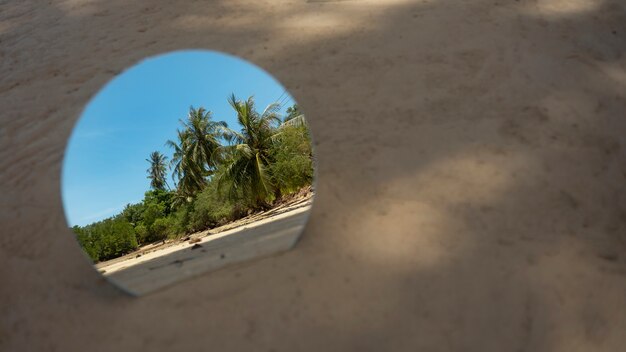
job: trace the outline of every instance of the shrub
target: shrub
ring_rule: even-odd
[[[120,217],[104,220],[81,228],[76,226],[73,229],[77,236],[78,241],[90,258],[95,261],[101,261],[111,259],[126,254],[135,250],[138,246],[136,235],[133,226],[127,221]]]
[[[143,202],[142,203],[132,204],[127,204],[124,209],[121,213],[120,216],[130,223],[135,226],[142,221],[142,216],[145,209]]]
[[[172,209],[172,202],[174,197],[174,193],[170,191],[162,190],[150,190],[145,193],[143,202],[144,206],[148,207],[152,205],[157,206],[161,213],[165,216],[169,215]]]
[[[91,259],[95,262],[99,261],[100,254],[99,253],[99,247],[96,239],[94,235],[90,235],[84,228],[77,226],[72,227],[72,231],[76,234],[79,244]]]
[[[142,226],[146,229],[140,229],[141,233],[139,237],[140,243],[143,244],[149,243],[163,239],[161,232],[163,225],[162,223],[158,224],[155,228],[154,224],[160,219],[165,217],[164,210],[164,205],[157,203],[148,203],[145,207],[142,216],[142,222],[136,227]]]
[[[151,242],[165,239],[168,235],[170,230],[170,223],[169,218],[159,218],[155,220],[150,229],[150,233],[151,235],[150,240]]]
[[[215,182],[210,182],[208,186],[201,192],[197,196],[189,213],[189,222],[188,231],[199,231],[219,225],[225,221],[232,220],[234,211],[234,206],[232,201],[228,199],[223,199],[219,194]]]
[[[147,240],[149,236],[148,228],[143,224],[138,224],[135,228],[136,235],[140,243],[146,243]]]
[[[186,205],[177,209],[171,216],[171,236],[177,237],[178,236],[189,232],[188,227],[190,217],[190,213],[189,208],[192,207],[188,204],[184,204]]]
[[[301,188],[311,184],[313,179],[312,152],[310,139],[306,127],[284,127],[278,138],[273,145],[271,152],[274,159],[269,168],[275,186],[279,189],[281,194],[289,194],[297,191]]]

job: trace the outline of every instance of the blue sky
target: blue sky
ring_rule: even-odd
[[[62,177],[62,194],[68,225],[85,225],[114,215],[122,210],[126,204],[139,202],[149,187],[146,170],[150,166],[146,160],[151,152],[157,150],[171,158],[172,151],[163,144],[169,139],[176,140],[176,131],[180,126],[179,119],[185,119],[190,106],[202,106],[211,111],[215,120],[226,121],[231,128],[239,129],[233,112],[226,99],[232,92],[241,100],[253,95],[258,109],[262,109],[282,96],[283,110],[294,103],[293,99],[275,79],[263,70],[243,60],[224,54],[208,51],[180,51],[147,59],[128,69],[108,83],[87,105],[70,138],[64,159]],[[172,185],[171,178],[167,181]]]

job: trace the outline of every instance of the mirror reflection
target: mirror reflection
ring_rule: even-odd
[[[291,95],[272,76],[246,61],[224,54],[207,51],[187,51],[167,54],[143,61],[118,76],[102,89],[86,107],[69,140],[63,167],[62,192],[68,224],[81,247],[100,273],[126,291],[140,295],[225,266],[275,254],[291,249],[295,244],[306,222],[313,199],[313,155],[309,127],[303,113]]]

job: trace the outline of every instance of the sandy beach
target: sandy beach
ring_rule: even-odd
[[[308,195],[266,211],[251,215],[220,227],[196,233],[178,240],[173,240],[163,243],[147,245],[134,252],[119,258],[96,264],[96,268],[106,277],[130,293],[138,295],[147,293],[172,284],[184,279],[221,268],[227,265],[263,257],[288,250],[294,246],[307,220],[312,201],[312,195]]]

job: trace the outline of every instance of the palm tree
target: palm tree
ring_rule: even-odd
[[[235,199],[241,196],[249,201],[253,207],[267,206],[267,199],[276,190],[271,181],[271,177],[267,171],[267,167],[271,160],[270,150],[275,132],[281,121],[278,114],[280,105],[276,103],[270,104],[262,113],[258,113],[255,109],[253,97],[249,97],[247,101],[238,101],[234,94],[228,98],[228,102],[237,114],[237,119],[242,128],[240,132],[224,127],[220,128],[225,138],[231,143],[223,148],[224,168],[218,175],[218,188],[227,190],[228,195]]]
[[[178,130],[178,142],[168,140],[166,145],[174,149],[174,154],[170,165],[173,170],[173,176],[178,180],[177,185],[179,192],[186,197],[192,196],[203,188],[207,183],[207,178],[212,175],[222,159],[220,139],[223,135],[223,129],[227,127],[227,123],[220,121],[212,121],[210,112],[201,107],[197,109],[191,107],[186,121],[180,120],[184,130]]]
[[[145,171],[148,173],[148,177],[151,181],[150,185],[152,189],[159,190],[164,190],[167,184],[166,179],[166,163],[167,157],[157,151],[155,151],[150,154],[150,158],[145,160],[150,163],[150,167]]]
[[[286,111],[287,115],[284,118],[283,122],[286,122],[292,119],[301,115],[302,115],[297,104],[293,104],[292,106],[287,108]]]
[[[189,140],[187,131],[177,130],[178,141],[177,142],[170,140],[166,141],[166,146],[171,147],[174,151],[173,156],[170,162],[170,167],[172,170],[172,179],[174,180],[178,194],[186,196],[191,196],[201,189],[206,184],[201,167],[193,162],[192,158],[188,156],[189,146]]]
[[[219,140],[222,136],[222,129],[228,127],[226,123],[222,121],[212,121],[212,113],[201,107],[197,109],[190,107],[187,122],[181,122],[186,131],[187,135],[188,149],[187,154],[195,164],[201,167],[206,176],[211,175],[221,160],[219,151],[221,145]]]

